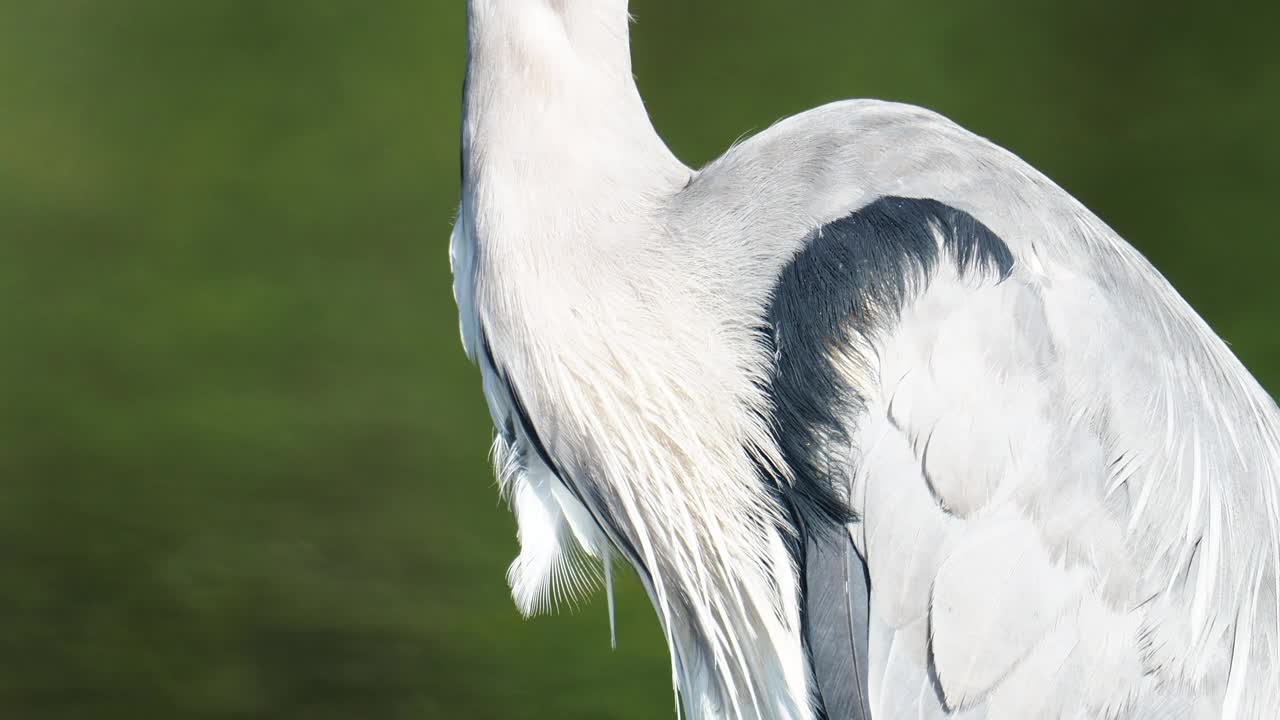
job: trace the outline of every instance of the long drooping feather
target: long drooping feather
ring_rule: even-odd
[[[868,691],[868,631],[870,592],[865,565],[858,555],[851,537],[841,528],[829,530],[809,539],[805,558],[806,637],[818,692],[828,717],[832,719],[867,720],[871,718]]]

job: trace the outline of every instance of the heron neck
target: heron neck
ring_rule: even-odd
[[[606,188],[620,194],[645,191],[645,186],[682,180],[688,173],[655,132],[631,73],[627,0],[468,0],[468,62],[463,105],[463,156],[464,194],[487,176],[501,175],[505,184],[517,183],[523,193],[544,189],[562,198],[596,199],[592,195]]]
[[[518,43],[514,50],[534,51],[541,47],[545,49],[565,41],[578,54],[574,60],[608,68],[625,75],[630,74],[628,0],[467,0],[468,38],[472,48],[486,48],[486,41],[498,37]]]

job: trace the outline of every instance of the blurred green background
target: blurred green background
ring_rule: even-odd
[[[0,0],[0,626],[0,718],[670,718],[669,670],[652,611],[629,579],[620,598],[620,649],[611,652],[602,601],[560,617],[521,622],[507,595],[503,573],[517,546],[485,459],[490,431],[475,373],[460,352],[445,249],[458,190],[457,127],[463,56],[463,0],[42,0]],[[1258,1],[1225,9],[1154,1],[1069,3],[704,0],[634,0],[636,72],[658,127],[685,162],[702,165],[734,139],[783,116],[835,98],[870,96],[920,102],[1015,150],[1080,197],[1156,262],[1270,388],[1280,387],[1276,207],[1280,193],[1278,4]]]

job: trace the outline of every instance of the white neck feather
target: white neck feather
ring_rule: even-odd
[[[591,469],[583,475],[618,518],[617,533],[633,543],[652,581],[648,587],[667,632],[685,707],[694,720],[729,717],[809,720],[808,666],[803,654],[794,564],[786,548],[782,511],[757,477],[760,465],[783,467],[765,418],[766,403],[747,357],[763,351],[744,321],[739,353],[719,355],[705,339],[723,332],[723,326],[688,310],[713,304],[701,275],[678,271],[680,240],[666,237],[663,210],[691,176],[655,133],[631,75],[626,0],[468,0],[468,77],[464,94],[462,207],[454,243],[455,290],[473,355],[482,324],[509,381],[519,389],[532,424],[545,429],[549,452],[568,466]],[[649,348],[636,356],[619,356],[622,347]]]
[[[527,236],[531,219],[548,220],[553,216],[578,228],[594,225],[597,219],[617,218],[648,198],[683,183],[689,171],[671,154],[652,126],[631,74],[626,0],[468,0],[468,65],[464,100],[463,147],[464,196],[482,196],[487,207],[503,207],[505,215],[522,218],[521,236]],[[578,216],[590,211],[591,219]]]
[[[630,73],[627,0],[468,0],[468,31],[471,42],[502,33],[525,33],[529,39],[541,32],[553,31],[550,35],[563,35],[580,54],[579,61],[609,67],[613,71],[626,75]]]

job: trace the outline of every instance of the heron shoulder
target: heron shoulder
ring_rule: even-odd
[[[788,257],[811,230],[839,219],[885,196],[932,199],[963,210],[987,224],[1016,250],[1038,236],[1048,238],[1069,229],[1106,238],[1104,245],[1118,241],[1113,232],[1074,198],[1018,156],[936,112],[917,106],[894,102],[862,99],[834,102],[785,119],[734,146],[698,172],[671,203],[670,216],[677,229],[713,243],[721,234],[734,233],[736,243],[782,245],[779,250]],[[1075,249],[1064,243],[1065,255]]]
[[[688,221],[725,256],[733,232],[745,262],[776,262],[779,280],[765,296],[778,370],[772,387],[784,449],[793,468],[854,468],[871,494],[898,492],[909,469],[919,467],[918,508],[908,510],[901,495],[852,508],[880,530],[866,530],[868,566],[916,573],[871,572],[880,593],[879,618],[898,633],[925,616],[934,638],[918,676],[955,707],[1033,702],[999,690],[999,679],[965,671],[965,667],[1012,669],[1031,646],[969,631],[1059,616],[1059,607],[1011,600],[986,622],[970,622],[992,603],[983,592],[958,601],[969,589],[1007,583],[1015,566],[1031,586],[1049,588],[1072,577],[1063,568],[1085,568],[1083,602],[1129,609],[1073,619],[1089,632],[1110,632],[1120,647],[1139,647],[1139,635],[1155,640],[1147,655],[1088,647],[1074,655],[1081,674],[1108,662],[1120,691],[1096,689],[1088,703],[1120,708],[1146,672],[1165,673],[1171,685],[1206,683],[1215,665],[1199,658],[1240,656],[1221,691],[1237,705],[1261,702],[1250,695],[1275,691],[1261,650],[1249,675],[1250,648],[1222,638],[1256,636],[1276,606],[1280,447],[1276,407],[1228,349],[1150,264],[1076,200],[1022,160],[934,113],[907,106],[862,101],[834,104],[787,120],[730,150],[690,184]],[[974,284],[957,261],[954,275],[931,255],[947,249],[959,261],[976,251],[1013,282]],[[919,573],[919,537],[936,538],[938,567]],[[991,548],[1048,547],[1038,561],[1023,554],[1003,565]],[[939,219],[956,211],[977,234],[938,233]],[[1009,508],[1024,515],[1016,526],[983,525]],[[971,663],[974,647],[986,648],[983,662]],[[1039,630],[1008,635],[1036,641]],[[895,452],[881,438],[901,435]],[[854,459],[830,456],[855,447]],[[950,617],[939,609],[964,608]]]

